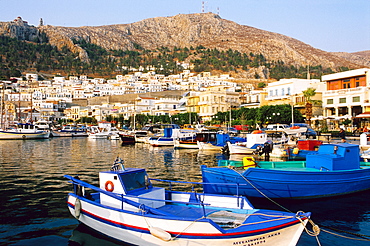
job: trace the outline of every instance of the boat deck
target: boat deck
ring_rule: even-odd
[[[189,205],[183,204],[167,204],[157,209],[159,210],[173,215],[176,216],[184,218],[200,218],[204,217],[204,212],[206,215],[208,214],[219,211],[219,209],[204,208],[204,209],[200,206]]]

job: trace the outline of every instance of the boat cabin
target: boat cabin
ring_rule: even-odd
[[[308,154],[306,157],[306,164],[308,168],[314,168],[319,169],[323,171],[327,170],[328,171],[346,170],[355,169],[360,169],[360,150],[358,145],[344,143],[341,144],[324,144],[319,147],[317,154]]]
[[[128,168],[124,170],[112,171],[108,171],[100,172],[99,175],[100,188],[107,191],[120,194],[127,195],[126,198],[141,204],[147,205],[154,208],[157,208],[165,205],[165,189],[158,187],[153,187],[148,178],[145,169],[132,168]],[[101,204],[127,210],[137,211],[137,207],[131,207],[130,205],[123,203],[119,200],[102,193],[101,192],[100,196]],[[159,199],[157,200],[151,200],[153,199]],[[132,195],[132,198],[129,196]]]

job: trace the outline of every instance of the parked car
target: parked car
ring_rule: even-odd
[[[301,134],[307,137],[305,138],[316,139],[318,134],[317,133],[316,131],[309,127],[308,126],[306,132],[305,132]]]
[[[261,130],[267,133],[274,133],[281,132],[288,128],[289,128],[289,126],[285,124],[268,124],[266,128],[262,128]]]

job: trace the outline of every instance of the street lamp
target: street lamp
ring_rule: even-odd
[[[291,109],[291,120],[292,118],[291,124],[293,128],[294,125],[294,100],[293,100],[295,95],[296,95],[298,94],[292,95],[293,94],[287,94],[287,96],[289,95],[290,97],[290,99],[291,103],[290,101]]]
[[[274,123],[278,123],[276,121],[276,117],[274,117],[277,116],[277,117],[281,115],[280,114],[279,112],[277,113],[273,113],[273,114]],[[270,116],[270,118],[271,118],[271,117]]]

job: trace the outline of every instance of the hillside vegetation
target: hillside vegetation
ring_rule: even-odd
[[[298,40],[282,35],[235,23],[212,13],[202,13],[153,18],[140,21],[135,23],[93,27],[89,26],[79,27],[43,26],[38,27],[30,26],[22,21],[0,22],[0,35],[2,39],[2,47],[0,56],[2,63],[0,75],[3,79],[27,71],[50,73],[59,73],[63,75],[73,75],[86,74],[91,77],[96,76],[114,77],[115,75],[128,73],[130,69],[142,67],[144,71],[151,70],[168,75],[183,70],[177,64],[182,63],[192,64],[192,72],[211,71],[215,73],[232,73],[235,77],[251,79],[259,78],[264,79],[275,79],[295,77],[300,78],[305,78],[309,67],[311,78],[318,78],[324,74],[367,66],[367,58],[359,58],[349,54],[331,53],[316,49]]]

